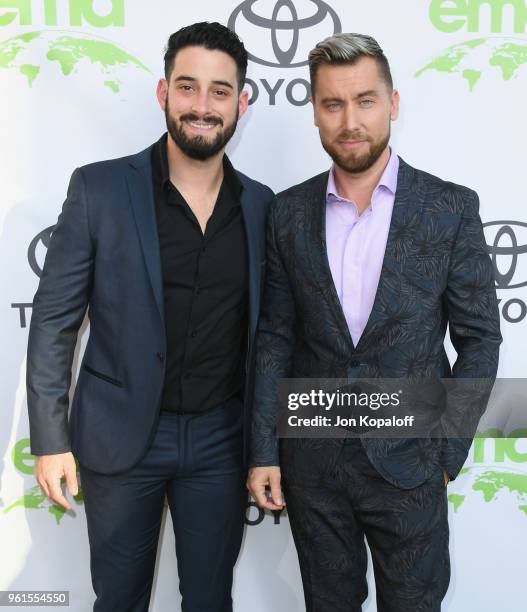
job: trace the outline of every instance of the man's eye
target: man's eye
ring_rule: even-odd
[[[327,109],[331,111],[339,110],[337,109],[341,106],[337,103],[331,103],[327,105]]]
[[[182,85],[178,88],[184,91],[191,91],[193,86],[184,84],[185,85]]]
[[[360,106],[363,107],[371,107],[374,103],[374,101],[369,99],[365,99],[360,101]]]
[[[223,90],[216,90],[214,93],[218,96],[225,96],[228,94]]]

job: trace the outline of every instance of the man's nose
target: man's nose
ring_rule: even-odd
[[[342,117],[343,123],[342,127],[351,132],[356,131],[360,129],[360,122],[358,110],[351,104],[347,104],[344,108]]]
[[[209,99],[208,92],[204,91],[199,91],[193,98],[192,111],[201,116],[207,114],[210,110]]]

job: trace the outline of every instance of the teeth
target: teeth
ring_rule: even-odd
[[[192,126],[199,129],[210,129],[215,126],[212,125],[214,124],[205,123],[189,122],[191,126]]]

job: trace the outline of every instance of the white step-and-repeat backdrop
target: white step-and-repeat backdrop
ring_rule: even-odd
[[[478,190],[489,249],[495,263],[504,339],[500,369],[501,377],[523,377],[527,336],[527,215],[526,211],[527,5],[523,0],[226,0],[169,1],[157,0],[0,0],[0,330],[1,379],[0,476],[0,590],[70,590],[70,610],[90,611],[93,599],[89,573],[89,553],[82,499],[74,503],[74,511],[66,513],[44,499],[32,476],[33,462],[29,449],[25,386],[25,354],[31,307],[52,229],[61,206],[72,169],[86,163],[138,151],[157,139],[164,129],[164,118],[155,100],[155,86],[162,73],[162,54],[169,35],[184,25],[205,20],[228,24],[242,37],[251,55],[247,84],[252,103],[228,151],[237,168],[279,190],[328,168],[329,161],[320,145],[309,101],[307,53],[317,41],[339,30],[366,33],[376,37],[390,59],[403,110],[393,130],[393,147],[412,165]],[[474,444],[462,474],[449,488],[453,579],[442,609],[452,612],[526,611],[525,564],[527,545],[527,432],[517,432],[517,438],[479,440]],[[287,515],[266,515],[249,504],[243,550],[237,566],[234,594],[237,612],[300,612],[304,610],[299,573]],[[157,612],[180,609],[170,516],[165,521],[151,609]],[[370,596],[364,610],[376,610],[372,571]]]

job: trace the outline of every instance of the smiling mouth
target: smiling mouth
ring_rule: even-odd
[[[190,121],[185,122],[187,123],[192,127],[196,129],[205,130],[210,130],[216,126],[218,124],[214,123],[206,123]]]

